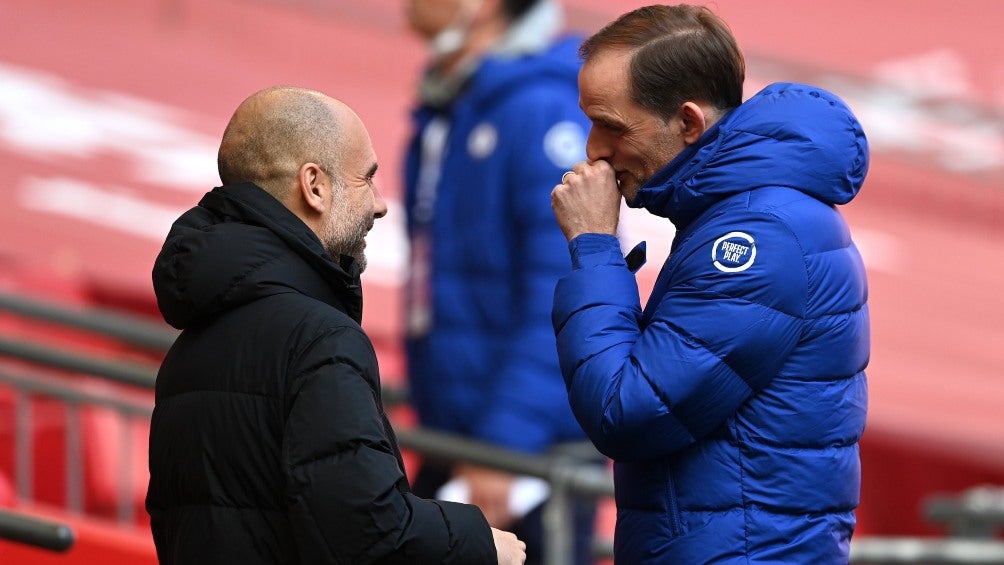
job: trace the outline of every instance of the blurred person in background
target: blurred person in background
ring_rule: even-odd
[[[381,402],[378,366],[373,347],[360,326],[362,303],[360,274],[366,266],[365,235],[388,208],[373,183],[377,162],[367,130],[351,108],[316,91],[278,86],[253,94],[237,108],[223,135],[218,157],[221,185],[175,222],[153,268],[153,283],[164,320],[183,331],[166,356],[158,373],[149,452],[150,480],[146,502],[159,561],[166,564],[309,564],[332,563],[523,564],[525,545],[512,534],[491,528],[476,506],[422,499],[411,493],[396,440]]]
[[[569,408],[555,353],[554,335],[549,323],[554,284],[569,266],[565,241],[550,208],[550,191],[563,172],[584,157],[587,122],[578,107],[577,74],[580,64],[576,51],[582,37],[561,36],[562,10],[552,0],[408,0],[407,17],[411,29],[428,42],[429,60],[419,85],[413,135],[406,155],[405,192],[411,252],[407,297],[407,349],[410,396],[422,426],[462,435],[520,452],[539,455],[564,442],[586,441]],[[543,548],[540,505],[522,517],[508,502],[524,491],[514,476],[489,469],[424,461],[412,486],[422,496],[432,496],[445,484],[461,484],[495,527],[510,528],[527,543],[528,563],[539,563]],[[577,562],[589,564],[589,545],[594,525],[594,501],[579,501],[575,516]]]
[[[615,561],[634,565],[676,563],[847,563],[860,489],[859,441],[866,420],[869,323],[865,269],[846,223],[835,207],[854,198],[864,182],[870,157],[859,121],[836,95],[808,85],[777,82],[743,102],[744,59],[728,26],[705,7],[682,5],[646,7],[627,13],[585,41],[579,82],[581,107],[592,123],[587,145],[588,161],[577,164],[553,190],[553,210],[568,240],[573,268],[557,285],[552,316],[572,410],[597,447],[614,460],[617,513]],[[670,254],[643,310],[635,278],[615,238],[622,198],[629,205],[668,219],[677,229]]]

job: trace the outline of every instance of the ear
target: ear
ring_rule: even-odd
[[[679,108],[679,115],[683,123],[683,139],[687,145],[695,143],[710,126],[709,117],[703,107],[692,101],[687,101]]]
[[[317,163],[309,162],[302,165],[299,170],[297,180],[297,188],[305,206],[319,214],[324,213],[330,201],[330,179]]]

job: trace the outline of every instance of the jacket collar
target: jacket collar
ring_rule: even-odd
[[[305,277],[304,282],[307,286],[301,290],[329,303],[333,301],[332,290],[340,296],[337,302],[345,306],[348,314],[359,323],[362,319],[362,295],[359,265],[352,257],[343,255],[335,260],[327,253],[317,236],[293,213],[261,188],[251,182],[218,187],[204,196],[199,205],[222,214],[240,219],[250,224],[267,228],[277,236],[319,275],[325,285],[309,284],[309,278]]]
[[[822,202],[833,205],[847,203],[859,192],[868,170],[869,158],[868,144],[860,124],[847,105],[835,95],[817,87],[793,83],[777,83],[770,85],[724,116],[695,143],[685,149],[641,187],[632,206],[645,208],[654,214],[669,218],[680,230],[715,203],[729,196],[767,186],[788,186]]]

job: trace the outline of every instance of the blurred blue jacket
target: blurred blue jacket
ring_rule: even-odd
[[[578,108],[578,37],[558,39],[543,52],[515,57],[492,56],[482,61],[463,90],[445,110],[422,105],[414,113],[416,133],[408,148],[405,176],[409,235],[414,255],[408,291],[410,313],[423,312],[424,322],[413,323],[406,343],[411,398],[422,424],[527,452],[540,452],[556,442],[586,439],[570,411],[558,364],[550,314],[555,283],[569,268],[567,244],[550,207],[550,192],[573,163],[583,159],[588,121]],[[437,182],[422,189],[423,141],[432,121],[448,120],[448,133]]]
[[[868,149],[863,130],[847,106],[834,95],[812,86],[784,83],[771,85],[729,113],[639,189],[634,205],[671,220],[677,229],[672,249],[643,311],[636,283],[613,236],[586,234],[572,241],[573,271],[557,285],[553,315],[562,367],[574,413],[598,449],[615,460],[617,517],[615,552],[617,563],[847,563],[860,487],[859,439],[865,426],[867,399],[865,368],[869,359],[869,324],[865,270],[846,223],[834,205],[849,202],[860,189],[867,171]]]

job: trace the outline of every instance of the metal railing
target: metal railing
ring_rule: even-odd
[[[75,539],[74,533],[68,525],[58,522],[40,518],[22,513],[4,509],[0,509],[0,539],[6,539],[48,550],[58,552],[66,551],[73,546]]]
[[[951,533],[956,536],[974,538],[990,538],[999,534],[1004,524],[1004,487],[988,485],[972,487],[960,494],[950,494],[938,493],[929,497],[924,506],[924,513],[928,520],[946,525]]]
[[[125,400],[117,396],[89,392],[65,380],[39,373],[19,371],[0,367],[0,385],[7,385],[15,390],[14,471],[15,492],[21,500],[35,499],[32,479],[34,475],[33,462],[34,443],[31,437],[32,408],[31,399],[35,397],[53,398],[61,401],[66,409],[63,425],[65,432],[65,461],[66,509],[78,513],[84,512],[83,459],[83,448],[78,417],[82,406],[111,409],[123,422],[119,439],[119,473],[116,516],[120,522],[132,522],[135,517],[130,497],[134,487],[132,469],[128,466],[135,448],[128,424],[130,419],[150,419],[153,407],[148,403]]]
[[[998,565],[1004,562],[1004,542],[984,539],[888,537],[873,536],[857,538],[851,544],[850,562],[859,565],[884,565],[907,564],[942,565]]]
[[[525,475],[545,479],[550,485],[550,495],[543,508],[543,526],[548,542],[544,548],[544,563],[551,565],[564,565],[572,562],[574,535],[572,527],[572,505],[575,497],[608,497],[614,495],[612,479],[607,469],[594,464],[583,464],[583,458],[561,452],[545,455],[533,456],[504,449],[458,436],[421,428],[396,430],[397,439],[403,448],[412,450],[427,458],[464,462],[487,467],[519,475]]]
[[[102,309],[75,309],[5,293],[0,293],[0,311],[4,311],[20,316],[76,329],[83,330],[96,334],[117,339],[127,344],[156,351],[166,351],[173,343],[179,332],[163,324],[151,322],[147,320]]]
[[[545,534],[549,540],[545,563],[549,565],[566,565],[571,555],[570,504],[574,497],[603,498],[613,496],[613,479],[605,468],[595,465],[582,465],[583,458],[562,452],[536,456],[513,452],[466,438],[420,428],[396,430],[401,447],[428,458],[465,462],[547,480],[552,493],[543,511]],[[29,397],[38,396],[57,398],[67,405],[69,419],[79,406],[90,405],[111,409],[125,418],[150,418],[152,404],[83,391],[64,380],[40,374],[0,370],[0,382],[17,390],[16,488],[20,497],[31,492],[31,445],[25,425],[30,418]],[[944,538],[858,537],[851,544],[851,563],[862,565],[923,564],[953,565],[990,564],[1004,565],[1004,543],[996,540],[953,537]],[[178,332],[151,322],[97,310],[72,310],[0,293],[0,310],[116,338],[133,345],[163,351],[172,343]],[[78,372],[145,389],[152,389],[157,369],[149,365],[105,359],[85,354],[49,348],[35,343],[0,337],[0,355],[54,368]],[[929,519],[967,525],[952,532],[987,535],[1004,522],[1004,498],[995,492],[994,496],[934,497],[928,507]],[[70,508],[79,509],[82,489],[80,481],[81,439],[73,430],[76,426],[67,426],[67,498]],[[118,519],[130,522],[133,517],[129,469],[123,468],[119,492]],[[600,558],[612,558],[612,540],[601,539],[594,542],[594,554]],[[405,401],[407,392],[394,388],[383,391],[388,404]],[[30,542],[41,530],[21,530],[12,534]],[[123,433],[121,449],[132,449],[131,440]],[[0,522],[0,537],[11,534]],[[127,452],[119,461],[129,461]]]
[[[108,381],[135,386],[152,390],[156,380],[156,369],[146,365],[129,361],[111,360],[88,354],[64,350],[59,350],[34,342],[0,337],[0,355],[14,358],[52,368],[100,377]]]

